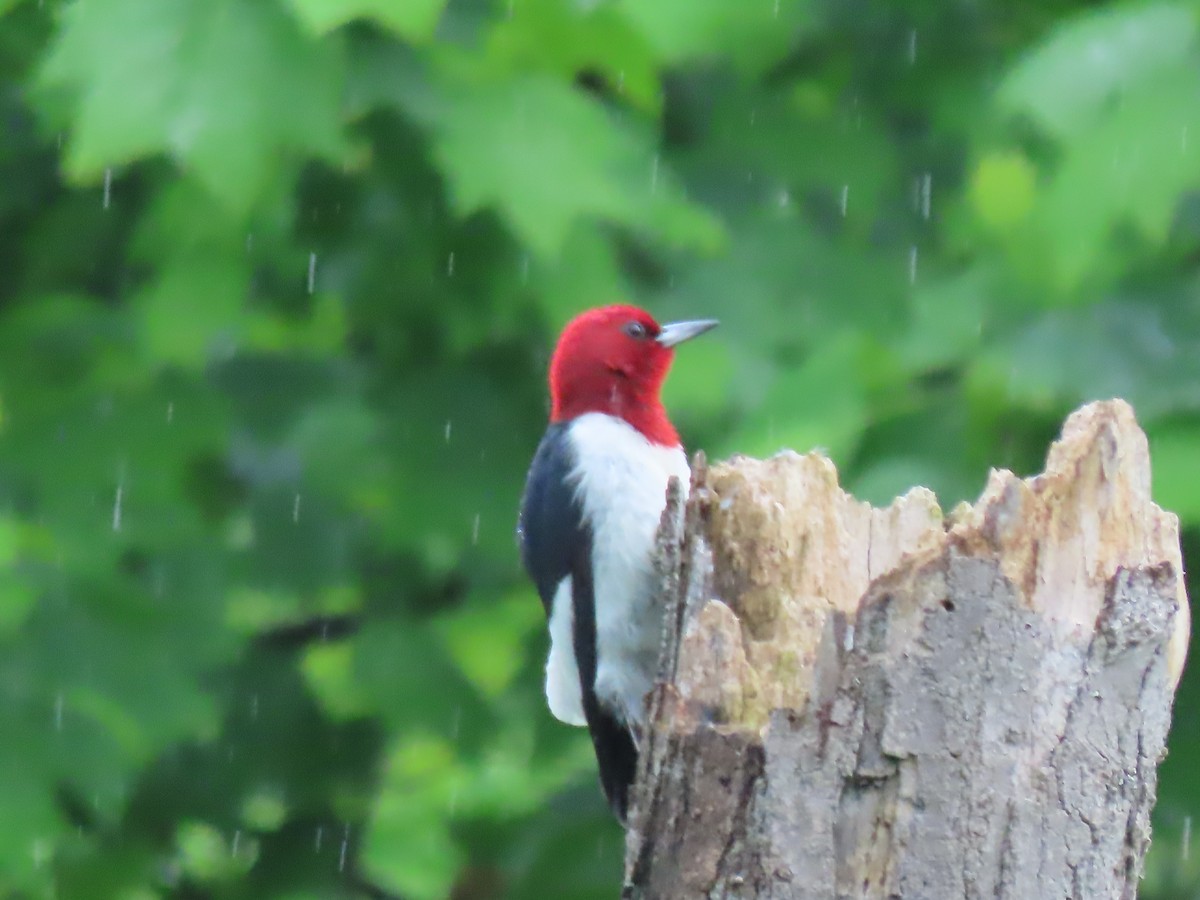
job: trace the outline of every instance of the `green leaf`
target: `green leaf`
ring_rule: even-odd
[[[490,715],[479,694],[462,674],[437,634],[427,624],[410,621],[394,621],[366,627],[356,640],[355,673],[364,695],[384,718],[398,727],[414,730],[424,734],[452,737],[462,748],[490,734]]]
[[[1024,155],[1015,152],[990,154],[981,159],[972,172],[968,196],[974,210],[981,221],[993,230],[1005,231],[1025,219],[1034,206],[1036,187],[1036,170]]]
[[[1187,524],[1200,524],[1200,480],[1196,476],[1198,452],[1200,445],[1200,423],[1185,420],[1165,424],[1150,430],[1149,435],[1155,500],[1164,508],[1177,514]]]
[[[455,782],[461,778],[453,749],[441,740],[411,737],[399,743],[389,755],[372,824],[363,849],[363,861],[374,877],[418,900],[434,900],[448,895],[456,872],[462,861],[462,852],[455,844],[444,819],[438,811],[454,802]]]
[[[1000,89],[1001,102],[1013,109],[1027,113],[1049,132],[1064,138],[1082,133],[1100,114],[1106,114],[1113,98],[1180,62],[1196,49],[1197,9],[1185,3],[1150,3],[1099,7],[1059,26],[1051,37],[1017,64],[1005,79]]]
[[[649,113],[659,113],[662,103],[656,56],[648,42],[616,8],[608,4],[583,4],[569,0],[522,0],[512,4],[509,15],[495,24],[488,37],[487,55],[513,71],[525,70],[553,72],[566,80],[573,79],[579,71],[588,71],[605,76],[609,90]]]
[[[346,644],[319,644],[309,648],[302,661],[302,669],[309,687],[327,713],[335,719],[348,719],[362,717],[372,712],[372,707],[364,697],[363,692],[354,679],[354,648]]]
[[[15,563],[18,557],[21,544],[21,527],[19,522],[8,516],[0,515],[0,570],[7,569]]]
[[[68,826],[59,813],[52,789],[53,777],[44,764],[44,737],[13,718],[7,704],[3,708],[7,725],[5,734],[0,740],[0,794],[3,798],[4,815],[0,817],[0,870],[6,890],[35,885],[45,874],[55,852],[57,841]]]
[[[631,291],[630,283],[621,270],[616,249],[605,233],[580,222],[568,232],[557,256],[552,258],[535,257],[526,259],[522,265],[529,273],[528,277],[538,296],[539,307],[554,330],[559,330],[582,309],[612,302],[613,297],[628,296]]]
[[[477,75],[466,77],[442,77],[435,97],[409,94],[409,108],[433,130],[435,154],[447,175],[456,209],[464,216],[484,207],[494,207],[512,228],[539,255],[556,256],[574,223],[585,218],[612,220],[641,231],[651,222],[653,235],[667,241],[712,247],[718,239],[719,229],[705,213],[685,201],[659,168],[649,142],[585,96],[550,77]]]
[[[386,424],[388,444],[406,447],[402,458],[394,460],[387,492],[370,502],[383,541],[419,549],[426,564],[437,571],[453,560],[470,561],[485,553],[489,558],[515,562],[514,538],[515,516],[521,489],[520,479],[496,479],[493,464],[512,466],[516,472],[528,463],[545,422],[537,404],[544,392],[539,386],[530,407],[517,410],[498,384],[478,376],[464,377],[458,372],[428,372],[412,376],[383,409],[381,419]],[[454,484],[462,503],[445,503],[445,484]]]
[[[33,608],[37,600],[37,590],[35,586],[13,572],[0,571],[0,635],[7,635],[16,629],[25,619]]]
[[[1005,374],[1010,400],[1036,409],[1064,409],[1085,401],[1122,397],[1132,404],[1143,421],[1200,409],[1200,340],[1195,332],[1169,324],[1168,314],[1150,304],[1114,301],[1080,309],[1057,310],[1032,322],[1004,344],[996,359]]]
[[[537,810],[547,796],[580,776],[580,759],[588,770],[594,765],[589,747],[582,758],[572,753],[535,765],[530,765],[530,720],[524,715],[492,730],[484,753],[478,759],[464,755],[449,741],[411,732],[393,743],[388,753],[372,821],[363,845],[362,860],[368,872],[386,885],[414,898],[443,898],[465,854],[451,827],[460,818],[508,820]]]
[[[642,0],[622,0],[617,7],[647,38],[665,62],[674,63],[696,57],[729,55],[750,71],[761,71],[786,51],[796,39],[797,31],[811,23],[812,9],[808,0],[750,0],[744,3],[730,3],[725,0],[659,0],[653,3]]]
[[[280,160],[315,155],[333,159],[341,148],[338,91],[340,73],[332,53],[299,33],[294,22],[275,4],[257,0],[83,0],[66,8],[61,32],[41,71],[42,85],[67,91],[74,98],[71,133],[65,161],[68,174],[77,181],[97,181],[105,171],[162,152],[174,157],[232,210],[245,212],[261,198],[279,173]]]
[[[1142,237],[1155,246],[1164,242],[1183,194],[1200,186],[1200,108],[1195,88],[1200,81],[1200,60],[1161,70],[1155,79],[1145,81],[1127,94],[1120,106],[1068,144],[1066,157],[1050,183],[1043,189],[1036,215],[1044,239],[1054,251],[1054,272],[1060,286],[1073,287],[1096,268],[1116,265],[1111,244],[1115,227],[1132,222]]]
[[[488,603],[469,606],[443,618],[437,626],[453,658],[466,677],[486,696],[497,697],[509,687],[525,661],[527,641],[532,634],[542,634],[546,622],[539,604],[524,589],[499,599],[489,598]]]
[[[980,344],[987,313],[986,295],[990,286],[987,272],[981,269],[973,269],[955,277],[924,282],[916,286],[911,295],[912,323],[894,344],[897,353],[906,367],[915,372],[927,371],[956,364],[968,358]]]
[[[257,855],[253,840],[240,841],[237,847],[230,846],[220,831],[205,822],[183,822],[176,836],[178,863],[182,871],[193,879],[203,882],[231,880],[249,870],[253,864]]]
[[[427,42],[433,35],[447,0],[287,0],[295,13],[310,30],[317,34],[324,34],[357,19],[369,19],[415,43]]]
[[[140,311],[143,347],[149,358],[157,363],[171,363],[194,369],[201,367],[215,354],[228,353],[236,346],[244,328],[242,311],[249,289],[249,273],[244,260],[189,255],[170,262],[135,299]]]
[[[288,809],[287,801],[280,790],[260,786],[243,801],[241,812],[241,817],[248,827],[258,831],[274,831],[281,827],[287,819]]]
[[[672,369],[673,374],[664,386],[663,397],[666,407],[679,413],[682,420],[693,414],[715,415],[724,409],[727,401],[726,388],[733,374],[733,365],[728,345],[720,339],[719,332],[712,337],[689,343],[677,356]]]
[[[764,408],[751,419],[746,430],[746,454],[766,457],[785,448],[802,453],[818,449],[840,462],[847,460],[867,424],[866,392],[860,376],[866,345],[854,335],[848,335],[819,347],[800,367],[781,373],[769,390]]]

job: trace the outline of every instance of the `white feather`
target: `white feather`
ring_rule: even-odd
[[[596,615],[598,660],[595,689],[599,701],[630,725],[643,721],[643,700],[653,683],[661,637],[662,611],[654,601],[652,558],[655,536],[665,503],[667,483],[674,475],[686,493],[691,474],[682,448],[655,445],[622,419],[601,413],[588,413],[571,422],[568,434],[578,463],[571,476],[593,535],[592,557]],[[551,649],[547,667],[546,693],[552,712],[562,721],[583,725],[571,631],[569,580],[564,579],[555,596],[550,623]]]
[[[559,582],[553,600],[549,625],[551,644],[546,666],[545,688],[549,709],[556,718],[567,724],[578,726],[587,725],[582,707],[581,688],[574,654],[572,637],[573,625],[571,579],[568,575]]]

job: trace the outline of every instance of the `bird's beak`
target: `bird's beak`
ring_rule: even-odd
[[[669,348],[693,338],[710,330],[719,324],[718,320],[712,319],[668,323],[662,326],[656,339],[659,344]]]

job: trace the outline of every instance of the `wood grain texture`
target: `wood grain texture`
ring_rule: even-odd
[[[1087,406],[1069,418],[1042,475],[1026,480],[994,471],[980,500],[945,517],[929,491],[918,489],[877,510],[841,491],[831,462],[814,454],[696,465],[687,507],[673,493],[659,535],[659,567],[667,609],[660,683],[653,692],[627,840],[626,898],[1134,898],[1149,840],[1149,816],[1190,626],[1175,517],[1151,502],[1147,443],[1126,403],[1113,401]]]

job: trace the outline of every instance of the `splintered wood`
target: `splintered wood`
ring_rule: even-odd
[[[653,691],[627,843],[626,898],[793,898],[1134,897],[1149,839],[1149,815],[1190,626],[1175,517],[1152,504],[1147,443],[1126,403],[1113,401],[1087,406],[1070,417],[1042,475],[1026,480],[994,471],[980,500],[944,518],[932,493],[919,487],[880,511],[844,493],[827,458],[786,453],[764,461],[740,458],[708,468],[699,460],[686,508],[672,495],[660,535],[659,561],[667,612],[660,685]]]

